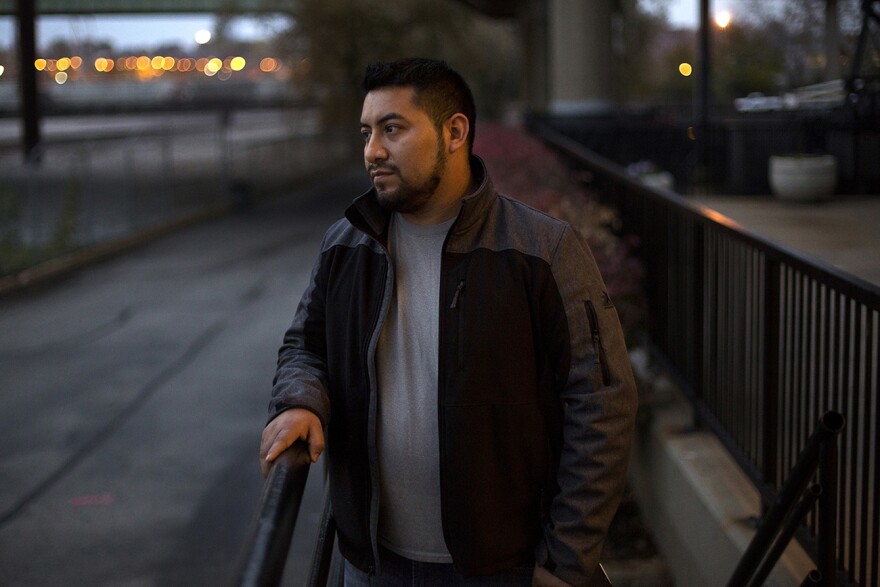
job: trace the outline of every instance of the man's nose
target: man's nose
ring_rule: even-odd
[[[365,144],[364,153],[365,158],[368,163],[373,163],[386,160],[388,157],[387,151],[382,143],[381,139],[374,134],[369,138]]]

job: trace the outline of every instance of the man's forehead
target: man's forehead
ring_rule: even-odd
[[[428,115],[414,101],[414,88],[407,86],[393,86],[380,88],[371,91],[365,96],[362,112],[362,123],[371,120],[384,120],[393,114],[393,118],[405,118],[410,119]]]

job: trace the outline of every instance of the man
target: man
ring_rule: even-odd
[[[474,100],[464,80],[444,63],[421,58],[374,64],[367,68],[361,124],[365,163],[373,185],[326,234],[310,281],[280,350],[269,420],[260,446],[263,470],[294,441],[307,440],[314,461],[323,450],[327,433],[329,488],[347,585],[483,585],[587,585],[596,577],[601,546],[623,490],[637,398],[618,318],[590,253],[567,224],[496,193],[481,159],[471,156],[475,116]]]

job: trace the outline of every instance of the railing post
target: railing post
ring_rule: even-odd
[[[705,261],[706,254],[705,233],[705,224],[698,219],[694,221],[693,262],[693,301],[694,323],[694,337],[691,351],[693,364],[693,380],[690,382],[695,398],[702,400],[703,391],[705,384],[704,378],[705,356],[705,298],[706,284]],[[694,410],[695,420],[699,420],[698,411]],[[698,422],[694,422],[694,427],[697,427]]]
[[[760,428],[762,432],[762,460],[760,469],[763,481],[767,486],[776,487],[778,470],[779,470],[777,449],[778,409],[780,378],[780,334],[781,324],[780,299],[781,291],[780,284],[781,270],[779,261],[768,256],[765,260],[764,275],[764,365],[762,404],[762,420]],[[762,513],[766,513],[769,506],[762,498]]]
[[[817,545],[817,563],[818,569],[822,576],[820,584],[824,587],[837,587],[837,562],[836,558],[838,494],[838,447],[837,434],[829,436],[822,448],[819,475],[822,493],[819,497],[819,511]]]
[[[837,447],[832,441],[844,426],[845,421],[842,415],[836,412],[828,411],[820,418],[818,427],[808,440],[786,482],[778,493],[774,505],[766,514],[727,584],[728,587],[737,587],[750,584],[750,580],[772,546],[789,513],[804,492],[810,480],[826,459],[835,458],[827,455],[827,451]],[[824,537],[832,542],[825,547],[831,549],[832,559],[834,553],[835,537]],[[820,567],[820,572],[823,576],[821,585],[826,585],[825,571]],[[826,496],[826,499],[836,498],[836,488],[832,488],[832,496]],[[832,575],[836,562],[832,560]]]
[[[331,574],[331,566],[333,559],[334,546],[336,535],[336,526],[332,516],[332,509],[329,495],[329,483],[325,481],[324,492],[324,502],[322,510],[322,518],[317,541],[312,561],[307,587],[328,587],[328,579]]]

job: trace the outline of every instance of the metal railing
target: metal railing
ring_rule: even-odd
[[[281,584],[298,515],[302,503],[311,462],[307,443],[299,440],[276,459],[265,482],[257,513],[250,532],[242,548],[238,568],[232,584],[237,587],[274,587]],[[335,555],[335,528],[327,490],[325,485],[322,517],[315,543],[315,549],[305,587],[341,587],[342,575],[340,567],[341,559]]]
[[[701,422],[716,433],[757,486],[765,506],[774,502],[788,472],[792,470],[816,420],[829,409],[840,412],[848,424],[840,439],[839,488],[835,550],[837,566],[849,580],[864,586],[880,586],[880,440],[878,366],[880,362],[880,288],[753,234],[716,212],[692,204],[673,192],[648,187],[616,165],[538,121],[532,121],[532,132],[563,153],[600,196],[617,207],[627,231],[639,237],[647,272],[648,336],[653,347],[680,380]],[[797,538],[815,558],[818,515],[812,510]]]
[[[837,587],[835,547],[832,537],[836,534],[836,514],[838,479],[838,457],[837,436],[845,425],[843,417],[837,412],[830,411],[823,415],[816,430],[810,437],[788,479],[779,492],[776,501],[763,518],[757,531],[728,582],[728,587],[760,587],[768,577],[794,535],[817,503],[819,511],[819,523],[817,553],[817,568],[810,571],[804,579],[804,585],[820,585],[824,587]],[[818,470],[820,482],[809,485]]]
[[[157,114],[139,117],[89,117],[57,122],[57,127],[71,127],[72,136],[58,135],[42,144],[40,165],[22,163],[17,142],[0,143],[0,243],[31,258],[31,266],[79,249],[98,246],[248,204],[253,195],[272,193],[349,160],[350,140],[338,134],[320,130],[315,111],[276,111],[217,114]],[[10,268],[8,260],[0,258],[0,275],[27,269],[27,262]]]
[[[264,484],[257,515],[249,536],[242,551],[242,558],[237,572],[235,585],[251,587],[266,587],[280,584],[298,514],[303,497],[311,461],[307,443],[297,442],[277,457]]]

